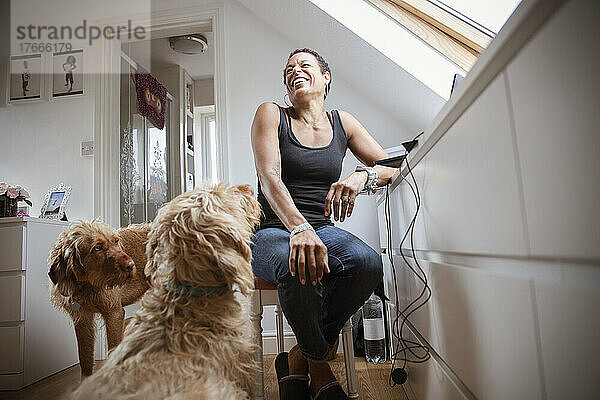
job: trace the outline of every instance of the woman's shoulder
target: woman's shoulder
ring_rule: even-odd
[[[335,110],[343,121],[348,121],[357,119],[349,112],[341,109],[340,109],[336,109],[338,110]]]
[[[261,103],[256,110],[258,112],[278,112],[281,107],[281,106],[276,103],[273,101],[266,101],[262,103]]]
[[[256,115],[267,116],[279,115],[280,111],[280,106],[273,102],[262,102],[258,107],[256,113]]]
[[[280,114],[279,107],[276,103],[270,102],[262,102],[258,107],[255,114],[253,123],[268,127],[271,126],[277,127],[279,124]]]
[[[357,119],[349,112],[344,110],[338,109],[337,112],[339,116],[342,126],[348,137],[350,137],[359,123]]]

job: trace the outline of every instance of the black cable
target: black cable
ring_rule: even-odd
[[[393,360],[393,368],[395,365],[395,360],[399,357],[399,353],[402,352],[402,357],[400,358],[403,362],[402,370],[406,367],[406,362],[425,362],[428,358],[428,349],[422,346],[421,344],[404,338],[404,325],[409,316],[424,305],[429,298],[430,292],[428,285],[426,276],[420,265],[417,266],[419,273],[414,269],[401,251],[401,255],[405,263],[423,284],[423,289],[418,297],[413,300],[409,305],[405,307],[402,311],[397,311],[397,315],[393,327],[393,332],[398,341],[396,351],[392,354]],[[411,242],[414,251],[414,230],[416,217],[420,208],[420,196],[407,178],[406,181],[415,197],[417,208],[409,226],[401,242],[400,249],[402,249],[405,241],[409,234],[411,235]],[[428,295],[427,298],[411,310],[409,309],[421,300],[426,291]],[[413,349],[422,348],[426,353],[422,356],[418,355]],[[415,359],[407,358],[406,351],[407,349]],[[398,327],[398,322],[401,316],[403,318],[400,327]],[[397,295],[396,298],[396,304],[397,310],[399,310]],[[413,175],[412,177],[416,188],[416,180]],[[392,268],[395,276],[395,263]],[[387,207],[389,208],[389,190]],[[389,259],[393,264],[393,258]],[[389,222],[387,227],[391,228]],[[397,350],[401,344],[402,348]],[[390,214],[388,210],[388,218]],[[410,166],[408,165],[410,171]]]
[[[400,336],[403,340],[403,344],[409,343],[414,344],[415,342],[405,340],[403,337],[404,326],[409,317],[415,312],[426,304],[431,296],[431,290],[428,284],[427,276],[418,261],[414,247],[414,230],[416,218],[420,209],[421,201],[417,183],[411,168],[406,160],[410,176],[412,177],[414,185],[414,189],[408,180],[406,181],[413,192],[417,205],[415,213],[410,230],[411,253],[415,264],[420,274],[418,274],[410,264],[402,251],[405,239],[399,244],[400,252],[403,260],[415,274],[423,284],[423,288],[419,296],[415,299],[400,312],[404,315],[400,329]],[[416,348],[420,348],[426,352],[423,356],[419,356],[412,350],[416,346],[407,346],[407,348],[413,356],[422,362],[427,360],[429,357],[429,351],[427,347],[419,344]],[[412,310],[407,313],[407,312],[414,304],[417,304]],[[406,365],[407,359],[405,357],[404,364],[404,368]],[[425,299],[421,301],[426,292],[427,294]],[[414,360],[410,362],[415,362]]]
[[[423,283],[423,287],[419,295],[400,311],[396,270],[392,252],[392,234],[389,189],[389,181],[386,187],[386,193],[384,209],[386,221],[388,256],[391,265],[394,285],[394,297],[396,309],[396,315],[392,324],[392,338],[396,338],[396,345],[391,355],[392,367],[389,379],[389,383],[391,387],[396,385],[392,378],[392,373],[395,369],[396,361],[402,360],[402,369],[406,368],[407,363],[419,363],[426,362],[430,357],[429,348],[419,343],[404,338],[404,328],[411,315],[426,304],[431,297],[431,290],[429,286],[427,276],[418,261],[414,247],[414,230],[416,221],[421,205],[420,193],[415,177],[407,159],[405,160],[408,170],[408,175],[401,175],[400,185],[404,181],[408,184],[415,199],[416,207],[415,212],[399,245],[400,254],[406,266],[410,269],[417,279]],[[410,235],[411,255],[417,268],[413,267],[404,254],[403,247],[406,240]],[[419,349],[424,353],[420,355],[414,351]],[[422,132],[413,139],[413,141],[423,134]],[[408,180],[408,176],[412,178],[413,184]],[[413,356],[408,356],[407,351]]]

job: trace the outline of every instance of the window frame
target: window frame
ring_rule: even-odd
[[[371,4],[454,63],[467,73],[475,63],[480,53],[487,47],[494,37],[493,32],[476,27],[439,6],[427,0],[367,0]]]
[[[221,155],[219,149],[219,144],[216,120],[216,113],[215,106],[202,106],[194,108],[199,111],[199,120],[201,141],[202,167],[202,179],[214,183],[222,180],[221,173],[219,166],[221,161]],[[215,124],[214,138],[211,138],[209,126],[211,119]],[[216,169],[212,168],[216,165]]]

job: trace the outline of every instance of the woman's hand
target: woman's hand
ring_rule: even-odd
[[[333,199],[334,220],[343,222],[346,217],[350,217],[353,210],[356,197],[363,188],[368,178],[368,174],[365,170],[359,172],[355,172],[343,179],[333,184],[330,189],[325,200],[325,215],[329,217],[331,210],[331,204]]]
[[[309,229],[298,233],[290,238],[290,248],[289,267],[292,276],[295,276],[297,271],[301,283],[304,285],[306,281],[306,266],[308,265],[310,280],[313,286],[322,279],[324,272],[329,273],[330,271],[328,265],[327,248],[315,232]],[[298,268],[296,272],[296,261]]]

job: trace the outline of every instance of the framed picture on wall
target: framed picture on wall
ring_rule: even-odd
[[[68,201],[70,197],[71,187],[65,185],[62,183],[49,189],[45,197],[41,210],[40,218],[66,220],[66,216],[65,214]]]
[[[36,54],[18,55],[10,56],[10,64],[8,81],[9,91],[8,102],[12,103],[29,101],[41,99],[43,74],[42,76],[42,53],[34,53]]]
[[[83,49],[53,53],[52,66],[53,64],[52,83],[52,99],[76,96],[84,95],[84,53]]]

